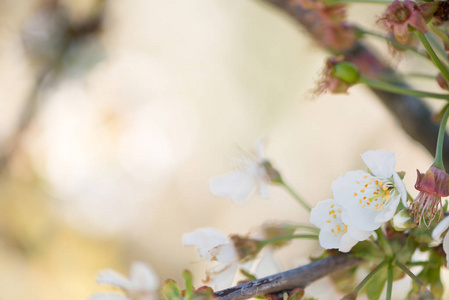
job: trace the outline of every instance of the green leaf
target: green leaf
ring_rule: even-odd
[[[244,269],[241,269],[239,270],[241,274],[245,276],[245,277],[251,281],[253,281],[257,280],[257,277],[250,273]]]
[[[164,296],[167,300],[181,300],[183,299],[179,288],[175,281],[171,280],[166,280],[163,287],[162,292]]]
[[[302,288],[296,288],[291,291],[289,295],[288,300],[301,300],[303,298],[304,294],[304,289]]]
[[[338,291],[339,291],[346,294],[346,293],[350,293],[356,287],[355,278],[356,280],[355,275],[357,268],[358,267],[355,267],[350,269],[342,271],[332,273],[331,275],[331,279],[335,285]]]
[[[370,280],[366,286],[366,292],[369,300],[378,300],[380,297],[386,283],[387,279],[387,273],[388,273],[386,268],[383,268]]]
[[[192,297],[192,300],[211,300],[215,299],[213,292],[213,291],[210,287],[204,286],[196,290]]]
[[[363,241],[358,243],[353,247],[351,252],[351,256],[358,257],[367,260],[372,261],[377,263],[384,258],[384,255],[378,245],[370,241]]]
[[[185,294],[184,299],[187,300],[191,300],[193,292],[193,277],[192,273],[188,270],[184,270],[182,274],[184,280],[185,286]]]

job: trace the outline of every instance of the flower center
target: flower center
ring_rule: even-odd
[[[362,180],[355,182],[361,188],[353,193],[353,195],[356,199],[356,200],[362,208],[370,208],[374,211],[379,210],[383,210],[390,199],[392,188],[393,190],[393,185],[390,181],[377,178],[372,177],[368,179],[368,176],[363,176]]]
[[[326,223],[334,225],[330,230],[334,235],[338,235],[342,236],[347,232],[348,228],[348,226],[342,222],[341,223],[341,218],[337,215],[342,213],[342,212],[341,208],[336,208],[335,205],[331,205],[329,210],[328,212],[329,218],[326,222]]]
[[[411,14],[410,10],[402,5],[393,10],[389,16],[391,21],[392,21],[396,23],[403,23],[409,18]]]

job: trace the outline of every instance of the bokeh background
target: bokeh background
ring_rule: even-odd
[[[233,159],[241,156],[243,149],[251,150],[261,137],[267,140],[267,156],[281,172],[285,180],[312,204],[332,197],[330,183],[347,171],[364,167],[359,155],[369,149],[387,149],[396,153],[397,169],[406,171],[405,181],[412,194],[416,169],[425,170],[432,162],[432,156],[402,132],[397,122],[367,89],[355,86],[348,95],[326,95],[313,99],[310,92],[316,84],[326,55],[290,20],[275,9],[258,0],[138,0],[116,1],[94,0],[0,0],[0,95],[3,103],[0,115],[0,286],[3,299],[67,299],[86,299],[95,292],[111,290],[95,283],[96,272],[108,266],[127,274],[131,261],[139,260],[150,264],[162,279],[171,278],[180,281],[182,269],[188,268],[195,272],[197,284],[203,277],[207,264],[196,263],[195,249],[182,247],[181,235],[201,227],[214,227],[225,233],[247,233],[267,221],[308,222],[308,216],[284,190],[273,186],[270,199],[254,198],[240,206],[209,194],[208,185],[210,178],[231,171]],[[296,241],[276,255],[280,271],[306,263],[310,255],[317,255],[322,251],[316,242]],[[375,22],[383,6],[355,6],[349,10],[349,18],[378,31]],[[389,59],[397,68],[407,70],[428,67],[427,63],[404,56]],[[324,279],[310,287],[310,294],[321,292]],[[381,42],[369,42],[387,57],[388,51]],[[323,299],[333,299],[333,290],[325,289]]]

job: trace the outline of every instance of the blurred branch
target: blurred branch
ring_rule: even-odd
[[[44,0],[41,5],[28,20],[24,25],[22,29],[22,38],[24,47],[29,58],[36,66],[36,71],[34,84],[31,88],[18,119],[17,125],[9,137],[0,148],[0,173],[4,171],[10,158],[19,146],[23,135],[31,124],[38,112],[40,96],[48,87],[57,82],[59,72],[62,66],[66,55],[72,45],[77,42],[101,31],[103,22],[106,0],[98,0],[93,10],[92,14],[80,22],[75,22],[70,19],[65,7],[60,4],[58,0]]]
[[[392,69],[388,66],[374,53],[360,41],[353,42],[350,47],[344,48],[333,47],[326,39],[328,32],[325,32],[326,26],[322,24],[327,21],[317,10],[309,9],[305,9],[300,6],[298,0],[259,0],[261,1],[276,6],[283,12],[291,16],[297,24],[302,26],[312,38],[319,46],[335,55],[342,54],[345,59],[354,63],[368,76],[373,78],[380,77],[394,78],[396,84],[404,86],[408,85],[398,77]],[[432,113],[428,107],[421,99],[411,96],[407,96],[371,89],[400,124],[405,132],[413,139],[421,144],[433,155],[435,154],[438,131],[438,125],[432,120]],[[446,169],[449,169],[449,139],[446,133],[444,148],[444,153]]]
[[[215,295],[218,299],[225,300],[241,300],[263,295],[278,293],[285,291],[287,292],[295,288],[303,288],[312,282],[334,272],[341,271],[355,266],[363,262],[363,260],[349,256],[345,254],[338,254],[326,258],[315,261],[303,266],[284,272],[246,283],[220,291],[216,292]]]

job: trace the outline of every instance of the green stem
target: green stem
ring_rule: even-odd
[[[283,181],[279,183],[289,192],[291,196],[297,200],[300,205],[310,213],[311,209],[311,206],[304,200],[288,185]]]
[[[446,127],[449,115],[449,105],[446,105],[444,114],[442,119],[440,125],[437,142],[436,152],[435,156],[435,160],[433,164],[434,166],[443,170],[445,170],[443,160],[443,152],[444,136],[446,131]]]
[[[354,290],[357,294],[361,291],[368,282],[389,262],[387,259],[385,259],[360,282]]]
[[[429,265],[429,261],[417,261],[415,262],[411,262],[406,264],[406,266],[411,267],[416,266],[420,266]]]
[[[358,32],[364,35],[367,35],[382,39],[390,43],[395,47],[402,50],[406,50],[416,54],[428,60],[428,56],[424,53],[412,47],[404,45],[401,44],[394,39],[388,37],[383,35],[360,28],[357,28]]]
[[[388,270],[387,287],[386,296],[386,300],[391,300],[392,295],[393,277],[393,270],[394,266],[392,262],[390,262],[388,266]]]
[[[375,231],[377,235],[379,245],[383,248],[387,257],[391,257],[393,256],[393,252],[388,241],[385,236],[381,228],[380,228]]]
[[[434,81],[436,77],[435,75],[431,75],[422,73],[412,72],[414,73],[408,73],[398,74],[398,75],[403,77],[414,78],[425,79],[432,80]]]
[[[416,275],[411,272],[407,267],[398,261],[396,261],[395,264],[397,266],[401,269],[417,284],[419,289],[424,289],[428,292],[431,297],[432,295],[431,293],[427,288]],[[434,297],[430,298],[433,299],[433,298]]]
[[[381,90],[393,93],[406,95],[415,96],[420,98],[427,97],[436,99],[440,99],[444,100],[449,101],[449,94],[443,94],[414,90],[383,82],[371,79],[368,78],[362,75],[358,83],[363,83],[371,87]]]
[[[314,226],[306,225],[290,225],[296,229],[300,229],[307,230],[312,232],[319,233],[320,229]]]
[[[304,234],[295,234],[297,235],[292,235],[280,236],[272,238],[266,240],[262,240],[260,243],[260,246],[261,248],[269,244],[275,243],[292,240],[293,239],[303,238],[304,239],[318,239],[318,235]]]
[[[434,48],[439,55],[440,59],[441,59],[445,62],[448,67],[449,65],[449,59],[447,56],[446,50],[442,46],[439,41],[435,36],[444,41],[445,44],[449,44],[449,38],[446,34],[446,33],[441,30],[437,27],[433,26],[429,21],[428,26],[429,28],[433,34],[431,34],[427,33],[426,36],[431,44],[432,44]]]
[[[445,65],[443,65],[434,51],[432,47],[424,34],[417,30],[415,32],[418,37],[428,53],[432,61],[435,65],[440,71],[444,78],[449,82],[449,72]]]

